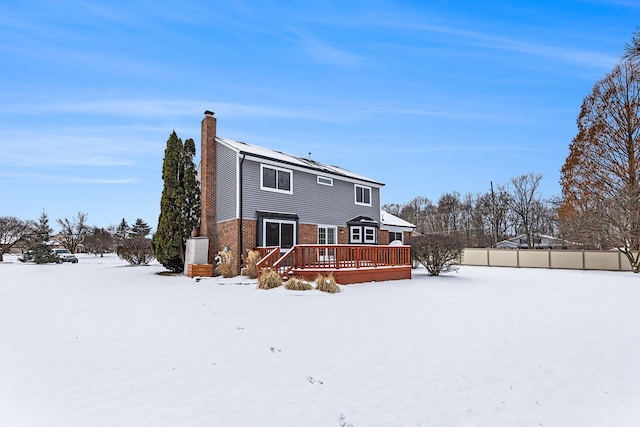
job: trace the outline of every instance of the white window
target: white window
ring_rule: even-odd
[[[262,164],[261,167],[261,189],[263,190],[279,192],[290,194],[292,194],[292,180],[293,174],[291,170],[281,168],[269,165]]]
[[[318,226],[318,244],[325,245],[335,245],[337,242],[337,227],[329,226]],[[324,249],[324,248],[319,250],[319,261],[329,261],[335,259],[335,248],[330,248]]]
[[[337,227],[329,226],[318,226],[318,244],[335,245],[337,236]]]
[[[355,191],[355,204],[360,205],[371,206],[371,189],[372,188],[358,185],[354,185]]]
[[[333,186],[333,179],[331,178],[321,176],[317,176],[317,183],[320,184],[329,186]]]
[[[351,227],[350,230],[350,243],[362,243],[362,228],[360,227]]]
[[[403,242],[403,233],[401,232],[396,232],[390,231],[389,234],[389,242],[398,241]]]
[[[376,228],[374,227],[363,227],[364,229],[364,243],[371,244],[372,244],[376,243]]]
[[[269,247],[279,247],[283,249],[291,249],[296,243],[296,225],[295,221],[291,221],[270,219],[263,219],[263,238],[264,246]]]

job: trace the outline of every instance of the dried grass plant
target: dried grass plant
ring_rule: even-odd
[[[231,278],[236,276],[236,270],[234,265],[229,263],[222,263],[216,267],[216,271],[225,278]]]
[[[326,276],[319,274],[316,278],[316,289],[323,292],[333,293],[337,293],[341,291],[334,278],[333,275],[330,274]]]
[[[261,260],[260,252],[251,250],[249,250],[246,257],[245,262],[245,267],[241,269],[241,274],[251,279],[254,279],[258,277],[257,264]]]
[[[288,280],[287,281],[284,285],[286,290],[294,290],[301,291],[312,290],[313,288],[310,283],[304,280],[299,279],[295,277],[293,277]]]
[[[269,269],[263,269],[258,279],[258,289],[266,290],[271,289],[278,287],[282,285],[282,279],[276,271]]]
[[[217,253],[219,254],[215,257],[217,262],[216,271],[225,278],[231,278],[237,276],[236,268],[232,261],[233,261],[233,256],[232,252],[226,249]]]

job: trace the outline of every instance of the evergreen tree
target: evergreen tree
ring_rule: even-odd
[[[121,222],[115,230],[114,236],[118,241],[122,241],[127,238],[130,230],[130,228],[126,220],[123,218]]]
[[[192,159],[195,154],[195,144],[191,138],[184,145],[174,130],[168,139],[163,162],[162,177],[164,184],[160,205],[160,213],[156,232],[153,236],[152,246],[157,260],[168,269],[175,272],[184,271],[184,256],[186,240],[191,234],[192,229],[197,227],[200,210],[199,188]]]
[[[49,221],[48,216],[45,211],[43,211],[35,227],[31,242],[29,246],[32,252],[32,259],[35,263],[40,264],[53,263],[57,262],[57,258],[50,245],[51,234],[53,230],[49,225]]]
[[[130,237],[135,238],[144,238],[151,233],[151,227],[144,221],[140,218],[137,218],[134,224],[131,229]]]
[[[201,215],[200,194],[200,189],[199,182],[197,178],[197,171],[193,160],[196,153],[196,148],[194,140],[190,138],[184,142],[184,178],[183,182],[184,194],[184,202],[182,214],[184,221],[183,234],[183,246],[186,246],[186,240],[191,236],[192,230],[198,227]]]

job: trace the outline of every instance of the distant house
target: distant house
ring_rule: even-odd
[[[416,226],[396,216],[384,211],[381,211],[380,216],[380,230],[381,240],[383,240],[382,233],[386,233],[384,240],[390,244],[398,243],[401,244],[406,244],[407,239],[416,228]]]
[[[388,244],[390,239],[404,241],[404,234],[412,225],[380,211],[380,193],[383,183],[336,166],[328,165],[306,158],[217,136],[216,132],[217,120],[212,112],[206,110],[202,125],[201,160],[198,170],[201,187],[202,214],[199,235],[209,238],[209,263],[222,248],[228,247],[236,256],[256,247],[279,247],[285,252],[299,244],[340,244],[369,245]]]
[[[551,236],[540,234],[534,234],[533,239],[534,245],[533,249],[570,249],[575,247],[575,244],[562,239]],[[496,247],[502,249],[528,249],[527,238],[526,234],[522,234],[512,238],[501,241],[497,243]]]

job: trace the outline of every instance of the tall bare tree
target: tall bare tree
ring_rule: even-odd
[[[3,262],[3,255],[9,252],[9,250],[19,242],[28,237],[32,229],[32,222],[28,221],[24,221],[12,216],[0,216],[0,262]]]
[[[634,272],[640,272],[639,256],[640,244],[640,64],[629,61],[619,63],[606,77],[595,84],[590,94],[584,99],[578,119],[578,132],[570,146],[570,152],[561,171],[561,179],[563,202],[560,212],[563,231],[573,234],[572,238],[581,242],[592,239],[605,248],[615,248],[625,254]]]
[[[415,225],[416,225],[416,231],[420,233],[424,233],[432,231],[429,216],[431,212],[435,209],[430,199],[420,196],[416,197],[402,207],[399,216],[403,219]]]
[[[528,173],[511,179],[511,187],[509,205],[518,223],[518,227],[521,232],[526,235],[528,248],[534,248],[534,233],[539,231],[535,229],[540,213],[540,206],[542,205],[541,196],[538,190],[539,185],[542,178],[541,174]]]
[[[459,192],[453,191],[452,193],[446,192],[438,199],[437,210],[440,222],[440,232],[450,233],[459,230],[459,225],[461,213],[461,201]]]
[[[77,217],[73,217],[70,221],[68,218],[61,219],[57,219],[57,222],[61,228],[60,234],[59,238],[63,246],[71,252],[76,253],[77,248],[83,241],[90,231],[90,227],[86,224],[87,218],[87,214],[82,212],[78,212]]]

